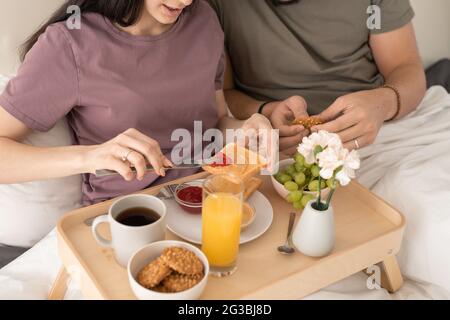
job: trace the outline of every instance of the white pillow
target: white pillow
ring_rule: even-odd
[[[31,247],[44,237],[55,227],[58,220],[64,214],[81,206],[82,194],[81,190],[82,180],[81,175],[66,178],[11,185],[0,185],[0,244],[24,247]],[[72,145],[71,131],[65,119],[58,123],[52,130],[46,133],[31,133],[23,143],[43,147],[54,147]],[[0,94],[10,78],[0,75]]]

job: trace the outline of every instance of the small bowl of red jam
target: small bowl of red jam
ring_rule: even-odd
[[[181,208],[188,213],[193,214],[201,214],[202,210],[203,192],[202,181],[191,181],[179,185],[175,191],[175,199]]]

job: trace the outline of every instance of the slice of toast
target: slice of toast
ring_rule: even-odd
[[[245,185],[244,200],[245,201],[249,198],[262,186],[263,182],[261,179],[254,177],[246,181]]]
[[[222,174],[233,174],[241,178],[245,182],[259,173],[263,168],[267,166],[267,160],[263,157],[254,152],[247,149],[241,147],[234,143],[230,143],[219,153],[226,155],[226,157],[230,159],[231,164],[224,166],[204,166],[203,169],[208,172],[215,175]]]

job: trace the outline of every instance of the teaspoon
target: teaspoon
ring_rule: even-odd
[[[295,249],[291,246],[290,241],[295,220],[296,215],[294,212],[290,214],[290,215],[287,238],[285,244],[282,246],[278,247],[278,251],[282,254],[289,255],[293,254],[295,251]]]

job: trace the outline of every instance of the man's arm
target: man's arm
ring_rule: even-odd
[[[279,144],[280,150],[289,155],[295,153],[298,145],[301,141],[309,132],[303,126],[297,125],[291,125],[292,121],[296,119],[308,117],[307,110],[307,103],[302,97],[294,96],[282,101],[274,101],[267,104],[261,113],[270,120],[274,128],[279,130],[280,136]],[[235,118],[242,120],[248,119],[258,113],[260,107],[266,101],[259,101],[236,89],[234,85],[234,80],[232,66],[227,53],[227,68],[225,76],[224,89],[225,97],[229,108]],[[277,112],[273,112],[276,108]]]
[[[385,78],[386,84],[396,87],[400,92],[402,103],[401,113],[396,118],[401,118],[407,115],[416,109],[425,95],[426,87],[426,79],[423,65],[420,56],[412,22],[403,27],[394,31],[386,33],[371,35],[370,39],[370,43],[376,63],[380,72]],[[386,92],[393,97],[391,108],[390,115],[394,117],[396,110],[396,97],[394,92]]]
[[[230,59],[227,53],[227,67],[225,76],[224,89],[225,97],[229,106],[229,108],[235,118],[242,120],[245,120],[249,118],[254,114],[258,113],[260,106],[266,101],[259,101],[240,91],[235,88],[233,71]],[[270,116],[273,110],[277,103],[273,102],[265,106],[263,111],[263,115],[270,119]]]
[[[418,50],[413,25],[410,23],[405,26],[394,31],[370,36],[370,43],[376,63],[381,73],[385,78],[386,84],[395,87],[399,92],[401,99],[400,113],[396,116],[398,108],[397,93],[389,88],[380,88],[352,93],[339,98],[320,115],[325,124],[312,127],[313,131],[324,130],[338,134],[347,149],[356,149],[370,145],[374,142],[381,128],[386,121],[403,118],[417,108],[424,96],[426,89],[425,75]]]

